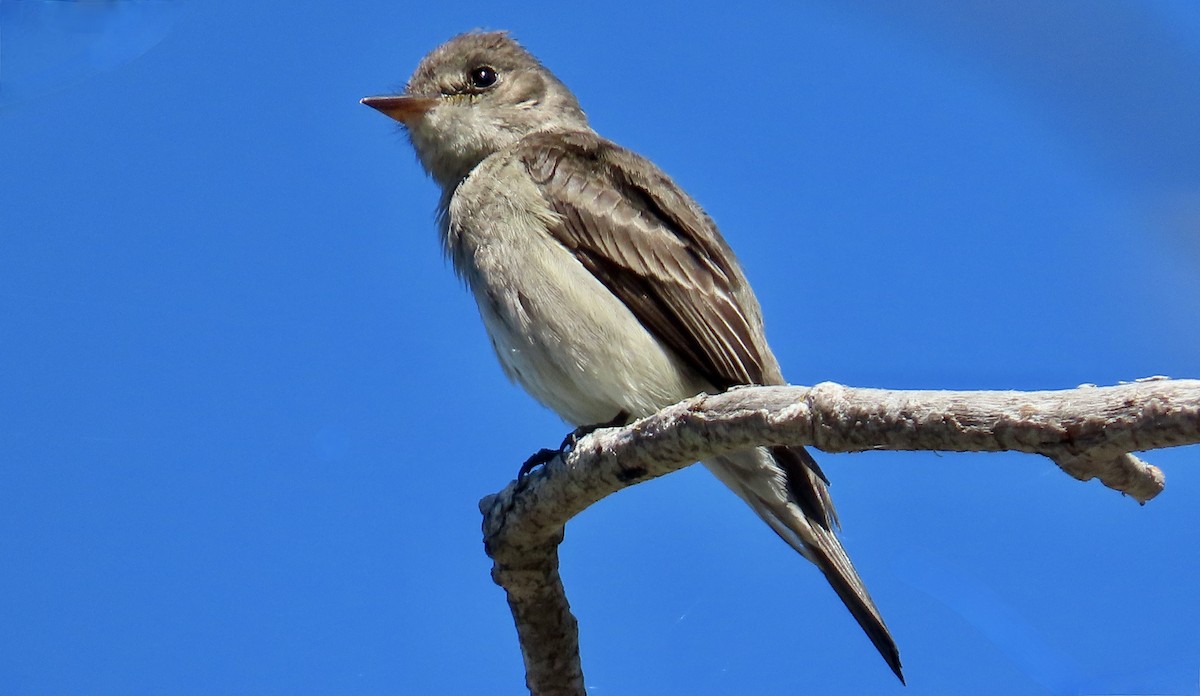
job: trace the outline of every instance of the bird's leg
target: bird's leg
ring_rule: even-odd
[[[556,457],[571,451],[582,438],[600,429],[626,425],[630,417],[626,411],[621,410],[612,420],[600,423],[580,426],[569,433],[564,439],[557,450],[544,448],[530,456],[521,466],[518,473],[518,480],[522,479],[534,469],[547,463]]]

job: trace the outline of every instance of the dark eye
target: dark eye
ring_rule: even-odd
[[[472,86],[477,89],[486,89],[494,85],[497,80],[497,74],[493,68],[485,65],[474,68],[469,73],[469,78]]]

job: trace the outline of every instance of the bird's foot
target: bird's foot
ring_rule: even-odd
[[[622,409],[614,418],[609,421],[595,424],[580,426],[575,429],[566,436],[560,445],[559,451],[563,453],[571,451],[581,439],[600,429],[622,426],[628,423],[629,419],[629,414]]]
[[[519,481],[523,479],[536,468],[549,462],[564,452],[560,449],[558,450],[542,448],[528,458],[521,466],[518,472],[517,478]]]
[[[629,414],[622,409],[611,421],[577,427],[565,437],[557,450],[543,448],[528,458],[520,467],[517,478],[522,479],[538,467],[548,463],[556,457],[567,453],[574,449],[579,441],[596,430],[624,425],[629,421]]]

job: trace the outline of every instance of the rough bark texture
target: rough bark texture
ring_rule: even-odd
[[[1028,392],[901,391],[851,388],[825,382],[812,387],[745,387],[721,394],[696,396],[626,427],[600,430],[580,441],[573,451],[481,501],[485,547],[494,562],[493,579],[506,590],[521,643],[530,691],[537,696],[585,695],[575,618],[571,613],[558,571],[557,548],[568,520],[596,501],[623,488],[679,469],[703,458],[758,445],[810,445],[829,453],[880,450],[1016,451],[1045,455],[1078,480],[1096,479],[1144,504],[1164,489],[1163,472],[1133,456],[1131,452],[1200,443],[1200,380],[1147,379],[1111,387],[1083,386],[1072,390]]]

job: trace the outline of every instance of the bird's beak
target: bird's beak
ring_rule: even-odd
[[[419,118],[427,112],[437,103],[437,99],[433,98],[406,96],[376,96],[362,99],[360,103],[375,109],[395,120],[406,125]]]

